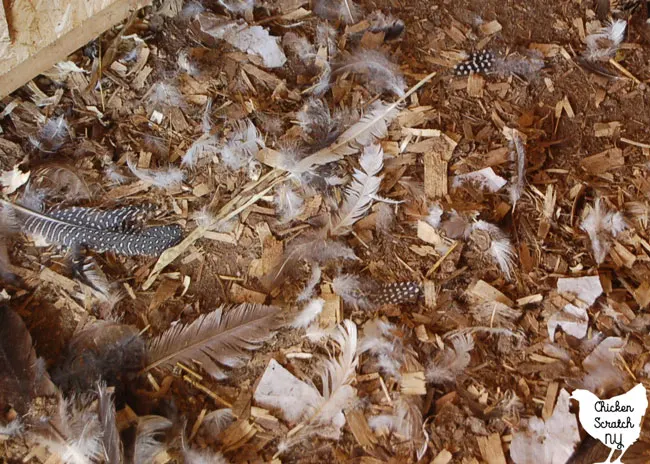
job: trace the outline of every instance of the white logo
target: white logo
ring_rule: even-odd
[[[605,463],[623,464],[621,460],[627,449],[639,439],[641,428],[640,426],[648,405],[646,390],[642,384],[638,384],[626,393],[606,400],[601,400],[594,394],[586,390],[576,390],[572,393],[571,398],[577,400],[579,404],[579,421],[587,433],[612,449]],[[615,461],[610,461],[616,449],[622,452]]]

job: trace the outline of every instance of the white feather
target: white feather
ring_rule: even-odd
[[[609,211],[598,197],[588,212],[580,226],[588,235],[590,239],[595,260],[599,265],[603,262],[609,252],[611,245],[611,238],[616,237],[628,227],[622,213]]]
[[[113,183],[118,184],[122,184],[127,182],[128,178],[120,172],[118,167],[112,163],[106,167],[104,171],[108,179]]]
[[[252,12],[256,4],[256,0],[218,0],[218,3],[228,11],[231,13],[242,14],[248,12]]]
[[[314,293],[316,287],[321,280],[322,272],[321,267],[317,264],[312,264],[311,275],[309,280],[297,298],[297,302],[305,301],[311,298]]]
[[[96,411],[89,407],[78,407],[75,399],[70,400],[60,399],[58,406],[58,414],[50,420],[56,428],[57,433],[52,433],[47,430],[32,432],[31,438],[41,445],[47,447],[49,451],[65,463],[78,464],[86,464],[100,459],[103,454],[103,448],[101,439],[102,433],[101,426]]]
[[[264,147],[264,142],[255,126],[249,119],[245,121],[239,121],[236,126],[236,130],[228,137],[228,140],[221,150],[221,158],[225,165],[232,169],[236,170],[250,165],[259,151],[259,147]]]
[[[35,136],[30,136],[29,140],[35,147],[44,151],[55,151],[62,146],[69,134],[69,126],[65,117],[62,114],[61,116],[50,118],[39,130]]]
[[[439,204],[435,203],[429,209],[428,215],[425,219],[426,222],[434,228],[436,229],[440,228],[443,211]]]
[[[244,22],[224,19],[208,13],[202,13],[197,16],[197,21],[201,30],[206,34],[217,40],[224,40],[237,49],[250,55],[257,56],[266,68],[278,68],[283,66],[286,62],[286,57],[283,51],[278,44],[278,38],[270,35],[267,29],[260,26],[250,26]]]
[[[190,168],[196,166],[197,162],[205,157],[219,153],[221,147],[218,134],[204,133],[190,146],[182,158],[182,165]]]
[[[134,464],[146,464],[154,462],[156,456],[166,450],[167,446],[156,438],[161,435],[172,426],[172,422],[165,418],[160,416],[141,416],[138,419],[134,449]]]
[[[153,85],[144,97],[147,105],[147,109],[150,113],[155,110],[162,110],[185,106],[185,99],[184,97],[175,85],[165,81],[159,81]]]
[[[385,322],[380,319],[374,319],[367,322],[363,328],[363,335],[359,343],[358,350],[359,354],[368,353],[374,357],[376,361],[375,364],[379,371],[396,379],[401,377],[400,370],[404,361],[404,347],[402,341],[396,336],[395,332],[396,326],[389,322]]]
[[[330,232],[334,235],[342,235],[348,233],[351,227],[366,214],[372,205],[374,199],[377,195],[381,184],[381,177],[376,175],[383,169],[383,151],[380,145],[370,145],[364,149],[364,152],[360,159],[360,163],[362,170],[355,169],[352,182],[346,191],[346,196],[333,223],[330,227]]]
[[[493,224],[480,220],[472,225],[472,230],[482,230],[489,234],[491,243],[488,251],[494,262],[498,265],[499,269],[503,272],[507,279],[511,280],[514,267],[515,252],[509,239],[500,228]]]
[[[183,452],[184,464],[228,464],[228,462],[225,458],[221,453],[210,450],[203,450],[185,449]]]
[[[304,202],[303,198],[293,191],[287,183],[281,183],[276,189],[276,194],[274,201],[277,208],[277,212],[280,217],[280,223],[285,224],[294,220],[304,211]]]
[[[206,415],[202,423],[201,428],[202,432],[208,437],[214,439],[236,421],[236,418],[230,408],[225,408],[217,410],[211,412]]]
[[[427,380],[435,385],[439,385],[454,382],[457,376],[465,370],[471,361],[471,352],[474,347],[474,340],[470,333],[452,337],[452,342],[453,348],[446,347],[439,357],[427,368],[426,373]]]
[[[357,333],[356,326],[351,320],[345,320],[342,325],[337,327],[333,340],[339,345],[340,353],[336,358],[332,357],[323,360],[318,370],[321,380],[322,389],[320,392],[313,384],[299,380],[276,362],[271,362],[258,386],[254,397],[260,404],[279,409],[284,419],[292,423],[302,421],[301,426],[294,429],[278,448],[280,453],[314,436],[336,440],[340,438],[341,430],[346,421],[343,410],[349,407],[356,398],[356,390],[350,385],[356,377],[356,370],[358,365],[357,348]],[[286,391],[291,391],[296,393],[288,397]]]
[[[313,11],[316,15],[335,22],[340,20],[347,24],[354,24],[358,19],[360,14],[360,10],[353,0],[315,0],[313,6]]]
[[[627,22],[623,20],[619,19],[610,23],[605,27],[596,33],[588,35],[585,40],[586,40],[587,47],[582,56],[589,61],[607,60],[615,56],[623,41],[625,36],[625,31],[627,27]]]
[[[4,436],[9,437],[20,435],[23,433],[23,425],[20,419],[21,418],[17,418],[5,425],[0,424],[0,435]]]
[[[367,147],[379,139],[385,138],[388,132],[388,126],[398,114],[399,103],[388,104],[377,100],[369,109],[363,117],[339,136],[334,144],[302,159],[291,171],[295,173],[301,173],[309,171],[315,167],[339,160],[346,156],[357,153],[360,147]]]
[[[186,175],[179,168],[173,167],[158,169],[150,169],[138,168],[135,159],[128,155],[127,160],[127,165],[132,173],[141,180],[160,188],[166,189],[178,187],[183,181]]]
[[[320,315],[324,308],[325,301],[321,298],[314,298],[308,302],[304,308],[300,311],[291,324],[291,327],[298,329],[307,327]]]

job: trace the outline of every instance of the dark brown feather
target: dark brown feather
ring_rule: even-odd
[[[0,309],[0,411],[13,407],[19,414],[26,414],[32,399],[38,396],[47,396],[55,394],[55,388],[43,367],[38,363],[36,353],[32,344],[32,339],[22,319],[17,313],[3,305]]]

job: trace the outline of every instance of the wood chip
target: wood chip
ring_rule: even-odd
[[[625,166],[625,161],[622,150],[619,148],[612,148],[599,153],[585,158],[581,160],[581,167],[589,173],[595,175],[604,173],[613,169],[619,168]]]
[[[230,289],[230,297],[233,302],[238,304],[245,303],[253,303],[264,304],[267,298],[266,294],[245,288],[237,283],[233,283]]]
[[[514,306],[514,302],[509,298],[501,292],[483,280],[479,280],[473,287],[469,289],[469,293],[481,301],[488,302],[496,301],[504,304],[510,307]]]
[[[361,409],[350,409],[345,414],[347,420],[347,424],[359,445],[365,448],[373,448],[377,443],[377,439],[369,426],[365,415]]]
[[[479,27],[480,32],[484,35],[492,35],[502,30],[502,25],[496,20],[494,20],[487,23],[482,23]]]
[[[506,464],[506,460],[504,454],[500,437],[498,433],[494,433],[486,437],[477,437],[477,439],[480,451],[483,458],[488,464]]]
[[[559,382],[551,382],[548,387],[544,404],[542,411],[542,419],[547,420],[552,416],[556,398],[558,393],[559,387]]]

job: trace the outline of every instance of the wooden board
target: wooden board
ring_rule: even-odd
[[[134,10],[150,4],[151,0],[15,0],[0,2],[0,98],[4,97],[49,68],[111,27],[125,19]]]

